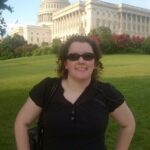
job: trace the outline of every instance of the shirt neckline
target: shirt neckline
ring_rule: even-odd
[[[73,106],[76,105],[77,105],[87,100],[85,99],[86,95],[90,92],[87,91],[91,88],[92,81],[91,81],[88,86],[87,86],[76,100],[74,103],[71,102],[66,98],[65,97],[63,93],[64,93],[64,90],[60,81],[60,85],[61,95],[64,101],[69,104]]]

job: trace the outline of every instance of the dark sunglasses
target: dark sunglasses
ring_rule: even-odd
[[[67,59],[71,61],[76,61],[80,59],[78,58],[82,57],[84,60],[89,61],[94,59],[95,57],[94,53],[87,52],[82,54],[75,53],[71,53],[67,55]]]

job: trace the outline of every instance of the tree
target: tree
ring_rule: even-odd
[[[9,36],[8,36],[2,40],[2,41],[0,45],[0,55],[3,57],[7,58],[11,58],[16,56],[15,50],[16,48],[21,46],[27,43],[22,36],[15,34],[13,37]]]
[[[53,38],[51,49],[52,49],[52,53],[58,54],[61,44],[61,40],[57,38],[55,38],[54,40]]]
[[[3,10],[8,10],[10,12],[14,11],[11,9],[13,8],[8,5],[5,3],[9,0],[0,0],[0,36],[3,37],[6,32],[6,26],[7,28],[6,23],[2,15]]]
[[[11,48],[11,43],[10,45],[11,41],[11,37],[9,36],[7,36],[7,37],[3,39],[0,45],[0,56],[3,57],[8,58],[12,58],[13,56],[13,52]]]
[[[27,41],[25,41],[24,37],[17,34],[13,34],[15,35],[12,37],[12,49],[14,49],[27,43]]]
[[[142,46],[145,38],[140,36],[132,36],[131,38],[130,36],[131,42],[131,52],[138,53],[143,53],[143,51]]]
[[[102,26],[95,29],[92,29],[88,35],[91,37],[91,36],[94,37],[95,40],[95,36],[97,38],[100,44],[99,43],[101,50],[105,53],[106,53],[110,51],[112,47],[111,44],[111,38],[112,34],[110,28]]]
[[[29,56],[33,55],[34,51],[36,51],[38,47],[38,45],[34,44],[30,44],[24,43],[26,44],[21,45],[14,49],[15,57],[18,57]]]
[[[94,41],[99,45],[101,41],[100,42],[100,38],[96,35],[89,35],[89,38]]]
[[[105,41],[110,40],[112,34],[110,28],[102,26],[91,30],[89,34],[90,35],[95,35],[99,37],[99,39],[101,39],[103,41],[107,40]]]
[[[113,34],[112,39],[112,41],[114,49],[116,49],[117,52],[122,53],[127,53],[130,52],[128,53],[132,52],[131,49],[131,40],[129,35],[125,34]]]
[[[146,37],[148,38],[145,38],[144,43],[143,41],[142,49],[144,53],[149,54],[150,54],[150,37]]]
[[[131,39],[132,44],[134,48],[141,48],[142,45],[144,41],[144,37],[136,36],[132,36]]]

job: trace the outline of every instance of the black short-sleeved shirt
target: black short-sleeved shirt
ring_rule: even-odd
[[[118,107],[124,102],[124,96],[115,88],[110,84],[97,81],[95,82],[91,82],[88,86],[79,97],[74,104],[70,103],[63,95],[63,89],[61,85],[61,80],[57,89],[54,94],[52,100],[49,93],[50,93],[52,78],[46,78],[38,84],[33,87],[30,92],[29,95],[34,102],[39,106],[44,108],[45,101],[48,101],[50,103],[47,103],[48,107],[44,112],[43,118],[44,134],[44,145],[43,150],[58,150],[62,149],[69,150],[106,150],[105,141],[105,133],[108,123],[109,113],[113,111]]]

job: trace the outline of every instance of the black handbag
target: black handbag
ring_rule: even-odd
[[[46,109],[48,105],[45,104],[44,103],[44,107],[40,115],[38,122],[36,126],[28,129],[29,142],[30,146],[30,150],[42,150],[43,144],[44,128],[43,130],[42,123],[42,118],[44,110]],[[50,97],[52,102],[52,97],[58,86],[58,79],[56,78],[54,79],[53,80],[52,87],[50,93]],[[46,103],[48,104],[48,102]]]
[[[35,127],[28,129],[29,141],[30,146],[30,150],[39,150],[43,147],[42,146],[40,143],[40,139],[38,139],[42,137],[41,136],[40,134],[39,136],[40,132],[42,133],[40,130],[39,132],[38,126],[35,126]]]

